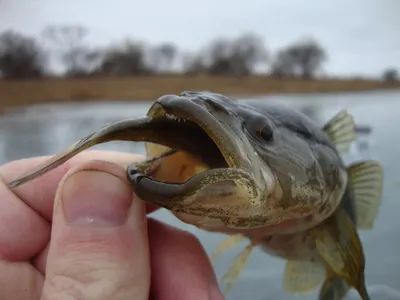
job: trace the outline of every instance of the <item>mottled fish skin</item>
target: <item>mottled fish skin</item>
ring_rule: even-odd
[[[312,233],[313,228],[299,233],[276,235],[268,235],[261,239],[259,246],[265,251],[274,256],[293,261],[308,261],[325,265],[324,261],[321,257],[316,248],[316,243],[315,238]],[[344,279],[334,274],[327,268],[326,272],[331,275],[323,283],[320,290],[318,300],[342,300],[347,294],[351,287]],[[350,185],[348,185],[340,205],[336,210],[343,210],[349,217],[356,228],[355,208]]]
[[[200,174],[173,182],[167,171],[163,177],[157,170],[150,176],[143,175],[137,170],[138,164],[129,167],[128,177],[137,194],[145,201],[169,209],[181,220],[206,230],[231,234],[240,233],[254,237],[269,234],[300,232],[312,228],[328,217],[339,204],[347,182],[347,172],[335,146],[325,133],[307,116],[297,111],[284,106],[259,101],[247,102],[238,101],[220,94],[205,92],[184,92],[180,96],[167,95],[158,99],[149,110],[149,117],[165,115],[182,123],[186,121],[195,121],[209,135],[221,152],[229,168],[213,169]],[[148,156],[154,157],[160,154],[156,148],[148,146]],[[236,188],[228,182],[233,180],[237,183]],[[216,192],[218,186],[225,193]]]
[[[324,263],[316,249],[315,240],[312,234],[313,227],[308,230],[289,234],[277,234],[267,235],[260,239],[258,237],[258,245],[269,254],[289,260],[307,261]],[[319,300],[340,300],[345,297],[350,287],[343,279],[328,272],[332,276],[325,281],[321,288],[319,295]],[[339,205],[336,209],[343,210],[349,217],[356,228],[356,211],[354,194],[350,182],[347,183]],[[309,134],[317,136],[320,131],[310,130],[308,126],[304,126],[297,118],[289,118],[290,122],[289,127],[294,130]],[[322,136],[318,139],[333,149],[336,153],[338,157],[338,161],[341,168],[346,169],[340,155],[331,141],[327,142]],[[283,108],[280,115],[280,119],[285,119],[284,110]],[[252,239],[253,235],[244,235]]]
[[[151,158],[159,156],[171,149],[182,150],[170,156],[162,158],[158,168],[151,174],[140,174],[139,170],[145,170],[145,165],[135,164],[127,168],[127,175],[136,193],[145,201],[171,210],[180,219],[208,230],[231,233],[248,231],[257,234],[294,233],[311,228],[329,216],[338,205],[347,180],[347,173],[334,145],[323,131],[307,116],[290,108],[262,101],[242,102],[220,94],[209,92],[185,92],[180,95],[165,95],[156,100],[145,117],[120,121],[108,124],[97,132],[90,134],[66,150],[40,165],[28,174],[9,183],[9,187],[15,188],[53,169],[81,151],[98,144],[116,140],[146,141],[147,155]],[[168,173],[165,166],[172,161],[177,169],[189,169],[184,175]],[[154,147],[154,143],[164,145]],[[193,216],[196,220],[187,217]]]
[[[335,195],[327,201],[305,217],[292,220],[292,224],[277,223],[276,226],[264,226],[258,229],[251,226],[247,229],[241,228],[237,231],[234,226],[228,230],[221,227],[211,227],[195,225],[206,230],[229,233],[240,233],[248,238],[268,252],[286,259],[306,260],[323,262],[315,246],[315,238],[311,235],[315,225],[322,222],[337,210],[344,210],[354,223],[356,215],[351,185],[339,175],[346,173],[346,168],[339,153],[334,144],[316,125],[303,115],[288,108],[267,103],[257,102],[238,103],[217,95],[206,95],[207,99],[211,98],[220,105],[224,105],[225,110],[229,107],[230,115],[240,116],[242,127],[240,128],[229,123],[232,131],[240,138],[242,131],[247,131],[246,136],[256,153],[266,164],[280,183],[281,191],[276,212],[283,211],[308,200],[314,205],[324,197],[322,193],[314,198],[308,194],[300,194],[300,197],[296,197],[293,192],[293,186],[303,179],[307,183],[298,189],[302,192],[311,186],[315,187],[324,182],[323,190]],[[333,300],[344,295],[349,287],[341,278],[336,278],[326,282],[321,290],[320,298]],[[274,131],[274,142],[266,140],[262,141],[251,131],[258,126],[265,126],[266,122]],[[310,148],[312,149],[312,158],[307,160],[307,155]],[[190,218],[182,220],[191,223]],[[279,142],[274,144],[277,136]],[[248,219],[243,222],[252,223]]]
[[[145,141],[148,156],[155,162],[134,163],[127,168],[127,176],[139,197],[146,202],[168,209],[183,221],[209,231],[244,235],[250,238],[254,245],[264,245],[266,250],[273,240],[274,235],[287,234],[295,236],[311,230],[328,218],[338,209],[344,209],[353,220],[355,215],[346,168],[335,145],[318,125],[305,115],[291,108],[264,101],[238,101],[218,93],[206,92],[185,92],[179,95],[164,95],[154,102],[145,118],[132,119],[109,124],[98,132],[90,135],[62,153],[37,168],[27,176],[17,179],[8,186],[15,188],[54,168],[85,149],[100,143],[116,140]],[[282,257],[286,255],[282,246],[278,251]],[[163,154],[172,149],[179,150],[169,155]]]
[[[265,235],[259,242],[259,246],[265,251],[274,256],[280,257],[289,260],[303,260],[318,261],[320,258],[315,247],[315,241],[311,233],[313,228],[303,231],[290,234],[283,234]],[[356,213],[351,185],[347,183],[346,189],[338,208],[336,209],[341,209],[346,212],[346,213],[354,224],[356,227]],[[249,234],[247,237],[252,238]]]

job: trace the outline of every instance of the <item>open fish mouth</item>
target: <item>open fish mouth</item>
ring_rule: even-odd
[[[158,99],[151,107],[147,115],[155,121],[160,120],[166,120],[170,123],[176,123],[178,126],[176,134],[182,134],[178,137],[182,139],[188,139],[189,143],[194,146],[188,151],[208,162],[209,166],[221,167],[223,163],[226,167],[247,170],[245,171],[252,172],[251,162],[243,156],[243,147],[237,135],[232,132],[234,125],[232,121],[227,119],[234,118],[224,106],[207,98],[201,98],[189,99],[186,97],[171,95],[167,95]],[[187,142],[181,141],[183,147],[188,148]],[[219,120],[218,116],[225,121]],[[189,133],[189,137],[184,135]],[[214,157],[209,156],[214,155]]]
[[[128,167],[127,172],[128,177],[136,193],[143,200],[170,210],[186,221],[190,219],[189,223],[218,224],[220,220],[224,218],[225,226],[234,219],[232,227],[256,227],[265,225],[265,219],[257,224],[257,215],[266,215],[262,208],[274,183],[272,174],[266,181],[265,174],[265,167],[261,170],[258,156],[242,129],[240,120],[228,106],[215,99],[194,94],[167,95],[160,98],[154,103],[147,114],[155,123],[160,122],[164,128],[175,126],[175,131],[168,130],[164,132],[175,136],[168,139],[169,143],[146,143],[147,156],[154,159],[155,168],[152,163],[143,165],[135,163]],[[171,150],[177,151],[170,155],[162,155]],[[253,218],[252,225],[247,224]],[[195,223],[194,216],[198,217]]]
[[[168,95],[160,97],[150,108],[146,116],[114,122],[87,136],[64,151],[54,156],[26,174],[8,184],[11,189],[38,177],[60,165],[80,152],[95,145],[111,141],[127,141],[146,142],[146,149],[149,160],[131,165],[127,168],[127,176],[138,196],[144,201],[170,210],[175,213],[180,213],[180,219],[183,215],[197,216],[196,221],[190,220],[191,224],[202,222],[218,224],[223,220],[224,224],[236,228],[242,227],[251,228],[265,225],[266,219],[265,203],[275,184],[275,179],[266,163],[258,155],[243,128],[243,121],[234,111],[240,106],[236,101],[219,94],[203,92],[186,92],[179,95]]]

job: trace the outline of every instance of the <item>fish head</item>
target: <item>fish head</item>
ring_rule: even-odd
[[[267,165],[259,165],[262,161],[255,150],[253,141],[249,137],[249,132],[245,127],[242,117],[238,112],[240,109],[240,104],[235,100],[220,94],[204,92],[185,92],[179,96],[175,95],[167,95],[160,98],[151,106],[147,115],[155,119],[160,118],[166,118],[171,121],[179,123],[179,127],[192,127],[191,131],[186,130],[181,138],[188,140],[195,145],[189,152],[200,159],[208,168],[228,168],[239,169],[248,174],[253,180],[253,188],[258,190],[260,194],[267,194],[274,189],[275,181]],[[156,156],[159,154],[154,152],[154,143],[146,145],[147,153],[151,156]],[[174,134],[182,133],[179,131]],[[158,150],[159,145],[155,146]]]
[[[237,113],[241,117],[243,129],[247,139],[253,150],[254,155],[253,162],[264,172],[264,177],[273,176],[275,190],[269,196],[267,205],[271,212],[282,213],[292,211],[297,211],[298,215],[292,213],[292,217],[309,217],[309,224],[315,224],[330,215],[339,204],[346,187],[348,179],[346,169],[336,148],[318,127],[306,116],[299,112],[284,107],[279,108],[287,113],[277,112],[276,107],[265,105],[265,110],[261,111],[252,106],[242,105]]]
[[[347,180],[346,173],[339,163],[335,150],[305,137],[284,125],[275,116],[243,104],[236,100],[223,95],[209,92],[186,92],[179,95],[166,95],[159,98],[151,107],[147,115],[154,119],[166,120],[180,124],[174,134],[180,136],[182,143],[196,145],[189,151],[179,151],[173,155],[160,159],[156,170],[149,177],[137,171],[137,165],[132,165],[128,170],[128,176],[135,190],[143,200],[168,209],[183,221],[211,231],[232,232],[275,225],[289,220],[312,215],[318,210],[332,211],[336,207]],[[148,143],[146,146],[148,157],[157,157],[171,148],[154,143]]]
[[[8,187],[13,189],[55,168],[85,149],[98,144],[116,140],[146,142],[146,150],[149,160],[127,166],[127,177],[137,195],[146,202],[169,210],[184,222],[212,231],[247,234],[245,230],[260,228],[263,234],[304,229],[304,224],[314,225],[334,210],[340,201],[347,181],[347,173],[334,146],[318,127],[298,112],[272,106],[249,105],[226,96],[210,92],[185,92],[179,95],[163,95],[152,104],[146,116],[114,122],[87,136],[64,151],[37,166],[32,170],[9,183]]]

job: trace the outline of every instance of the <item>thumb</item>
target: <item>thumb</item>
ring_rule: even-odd
[[[46,269],[46,276],[41,299],[74,300],[91,300],[148,299],[150,283],[150,262],[148,244],[145,207],[142,201],[135,197],[127,181],[124,169],[117,165],[100,161],[93,161],[82,166],[73,172],[68,174],[60,184],[56,195],[53,219],[53,225]]]

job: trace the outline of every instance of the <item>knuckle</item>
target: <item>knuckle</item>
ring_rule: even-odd
[[[45,289],[47,296],[45,299],[91,300],[114,299],[119,299],[118,294],[125,292],[127,287],[124,284],[119,275],[120,275],[117,268],[111,264],[106,265],[102,264],[93,265],[85,261],[75,261],[75,262],[63,265],[58,267],[46,278]]]
[[[84,299],[84,291],[74,278],[60,274],[58,274],[46,279],[43,291],[43,300],[62,299],[69,300],[73,300]]]

